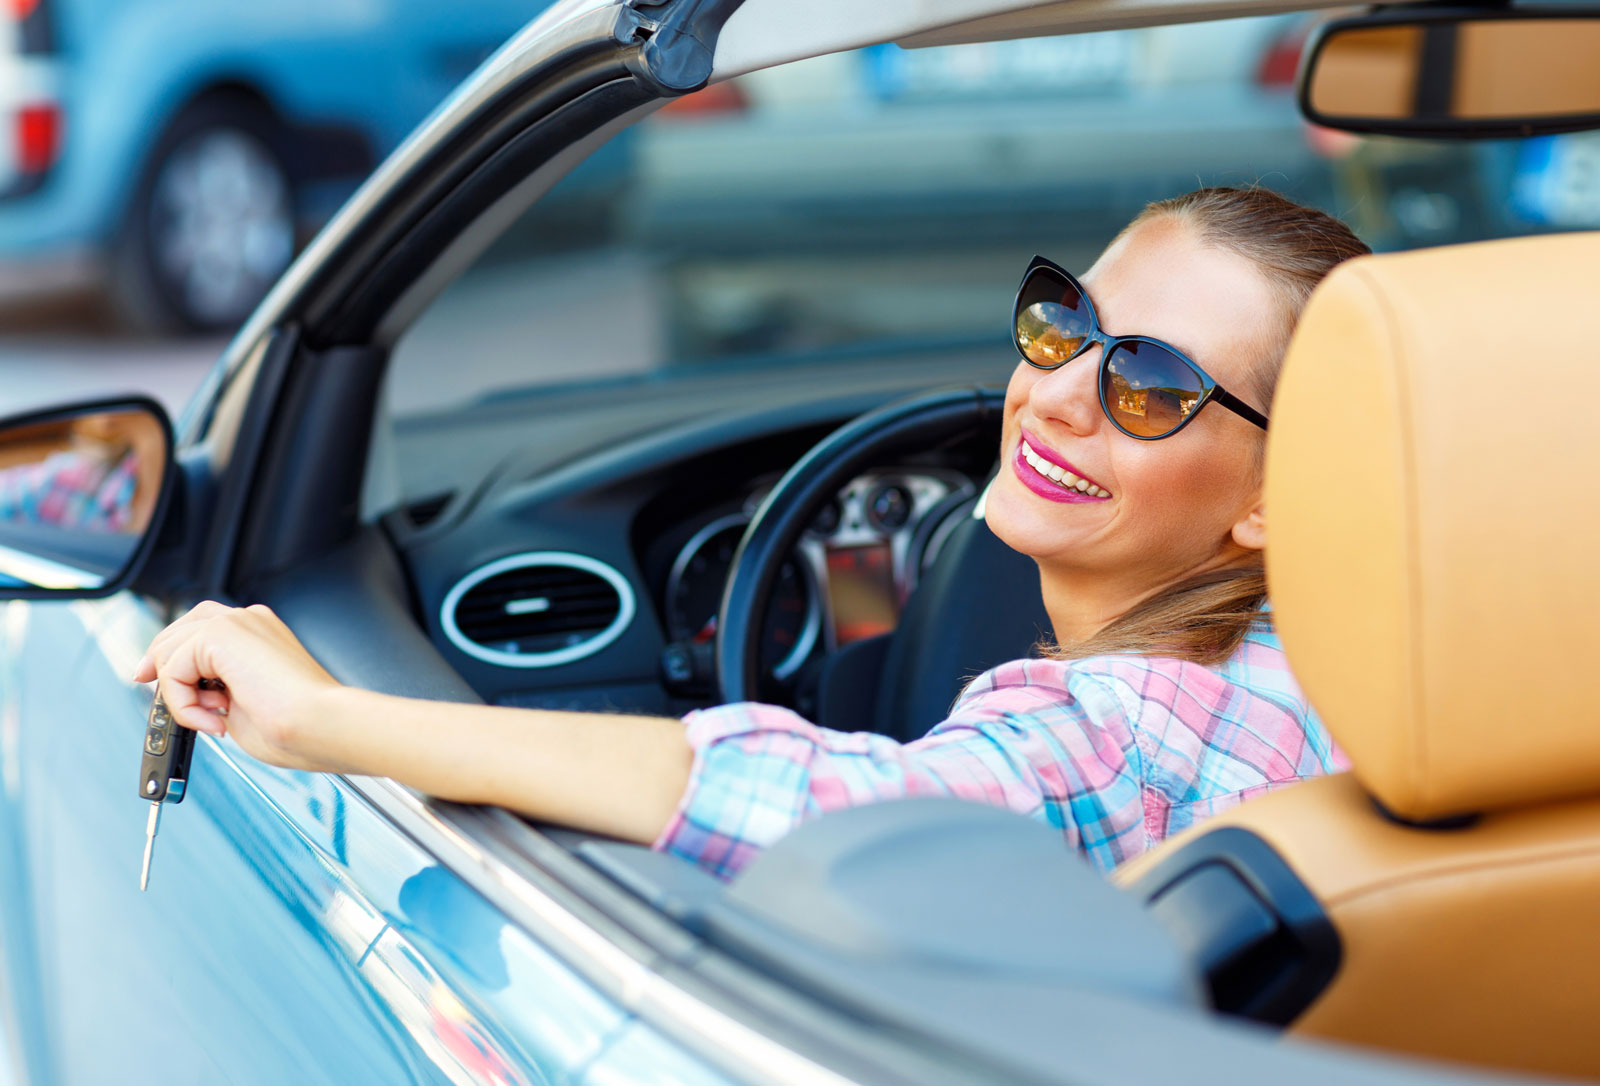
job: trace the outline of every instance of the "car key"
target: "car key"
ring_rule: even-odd
[[[194,731],[177,724],[157,688],[150,708],[141,762],[140,796],[151,803],[147,822],[146,841],[140,877],[140,890],[146,889],[162,807],[165,802],[180,803],[185,796],[195,736]],[[201,679],[199,689],[224,689],[223,684],[218,680]]]

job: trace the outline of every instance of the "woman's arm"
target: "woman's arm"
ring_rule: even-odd
[[[1076,667],[1052,661],[1019,661],[995,669],[971,685],[948,719],[923,739],[904,744],[872,733],[843,733],[814,725],[786,709],[747,703],[692,713],[687,731],[679,720],[463,705],[392,697],[342,686],[315,662],[281,621],[264,606],[236,609],[206,602],[155,637],[135,681],[156,681],[175,720],[202,731],[230,735],[254,757],[291,768],[388,776],[442,799],[501,805],[536,818],[658,846],[725,876],[737,872],[755,853],[805,820],[836,809],[907,796],[944,795],[1004,807],[1048,821],[1106,870],[1147,846],[1140,753],[1118,698]],[[202,678],[222,680],[226,691],[200,690]]]
[[[264,606],[237,609],[210,602],[201,604],[156,636],[133,678],[140,683],[154,680],[178,723],[216,735],[229,734],[253,757],[288,768],[387,776],[438,798],[503,806],[538,819],[645,843],[653,842],[668,824],[687,785],[692,758],[680,721],[662,718],[504,708],[400,698],[342,686],[314,661],[283,622]],[[224,682],[223,692],[198,688],[202,678]]]
[[[785,708],[750,703],[721,706],[688,714],[686,735],[696,754],[688,790],[657,846],[725,877],[736,873],[760,851],[804,821],[835,810],[912,796],[946,796],[1006,808],[1059,828],[1068,846],[1080,850],[1105,871],[1148,846],[1138,744],[1117,695],[1080,667],[1050,660],[1021,660],[993,669],[972,683],[945,720],[924,737],[904,744],[877,733],[843,733],[813,724]]]

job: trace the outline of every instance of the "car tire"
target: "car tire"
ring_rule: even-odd
[[[184,110],[167,128],[149,153],[111,252],[110,301],[124,324],[143,332],[231,331],[248,315],[289,264],[295,252],[296,196],[285,156],[283,128],[263,106],[236,98],[203,99]]]

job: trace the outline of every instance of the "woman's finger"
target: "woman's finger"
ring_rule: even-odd
[[[200,705],[195,696],[198,691],[168,677],[160,677],[157,682],[157,689],[170,714],[179,725],[217,736],[225,735],[225,723],[217,713]]]
[[[207,688],[202,686],[197,692],[196,701],[199,706],[219,716],[226,716],[231,701],[225,691]]]
[[[213,657],[215,630],[204,627],[190,629],[188,637],[173,645],[160,662],[158,688],[173,718],[181,725],[220,736],[225,730],[220,717],[202,701],[202,695],[215,696],[221,691],[202,691],[199,684],[202,678],[217,678]]]
[[[206,600],[196,605],[156,634],[148,647],[135,672],[134,682],[152,682],[161,664],[174,642],[191,634],[194,626],[228,614],[236,610],[216,601]]]

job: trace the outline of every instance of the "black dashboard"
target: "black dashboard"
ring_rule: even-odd
[[[999,352],[945,352],[933,357],[885,358],[758,373],[727,370],[497,400],[395,424],[399,455],[411,458],[408,499],[382,521],[409,574],[416,614],[444,657],[486,701],[508,705],[678,714],[715,700],[710,651],[721,594],[745,525],[782,474],[829,431],[868,408],[939,385],[1003,382],[1012,367]],[[886,633],[951,528],[971,508],[995,459],[995,434],[969,434],[864,471],[832,496],[791,554],[763,619],[762,667],[776,700],[791,700],[836,648]]]

